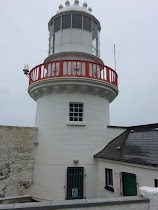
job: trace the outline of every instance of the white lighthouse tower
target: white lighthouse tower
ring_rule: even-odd
[[[100,23],[92,14],[92,9],[88,7],[87,2],[80,6],[78,0],[75,0],[72,6],[69,1],[65,1],[65,6],[60,5],[57,14],[52,17],[48,24],[49,32],[49,54],[43,63],[33,68],[29,73],[29,86],[28,91],[30,95],[37,103],[37,112],[35,125],[38,127],[38,140],[36,146],[36,151],[32,197],[36,200],[55,200],[72,199],[93,198],[97,197],[97,164],[93,156],[100,147],[106,144],[107,126],[109,123],[109,103],[113,101],[118,93],[118,80],[116,72],[110,68],[106,66],[100,58],[100,41],[99,36],[101,29]]]

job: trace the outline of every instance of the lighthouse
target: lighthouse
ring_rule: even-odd
[[[64,6],[60,4],[58,12],[50,19],[48,24],[49,36],[49,44],[48,55],[42,64],[38,65],[28,72],[27,66],[24,71],[29,77],[29,82],[28,93],[37,103],[37,108],[35,125],[38,129],[38,137],[35,146],[35,159],[34,174],[32,192],[32,198],[39,201],[48,200],[80,199],[87,198],[97,198],[97,163],[94,157],[99,148],[106,144],[107,132],[107,127],[110,123],[109,110],[109,103],[113,101],[118,94],[118,80],[117,73],[103,62],[100,57],[100,38],[101,26],[99,21],[92,15],[92,9],[85,3],[81,6],[78,0],[75,0],[72,4],[67,0]]]

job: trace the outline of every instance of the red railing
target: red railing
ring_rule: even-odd
[[[96,63],[87,61],[75,60],[62,60],[58,61],[53,61],[41,64],[35,67],[30,71],[29,76],[29,85],[30,85],[38,81],[45,80],[51,78],[70,77],[79,77],[104,81],[118,87],[118,78],[117,74],[114,70],[109,67]]]

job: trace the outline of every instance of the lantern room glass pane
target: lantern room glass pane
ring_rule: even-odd
[[[83,29],[88,31],[91,32],[91,19],[85,16],[83,16]]]
[[[72,16],[72,28],[75,28],[82,29],[82,15],[74,14]]]
[[[60,30],[61,24],[61,17],[59,17],[55,19],[54,22],[54,33]]]
[[[98,52],[99,46],[98,48],[99,43],[98,42],[98,38],[95,37],[97,36],[92,35],[92,54],[98,56]]]
[[[97,52],[95,48],[92,47],[92,54],[96,56],[97,56]]]
[[[96,22],[92,21],[92,30],[93,36],[94,34],[97,38],[98,36],[98,26]]]
[[[52,37],[54,30],[54,21],[50,27],[50,39]]]
[[[62,18],[62,29],[72,28],[71,27],[71,14],[67,14],[69,15],[63,15]]]
[[[92,36],[92,47],[96,49],[97,49],[97,39],[93,34]]]

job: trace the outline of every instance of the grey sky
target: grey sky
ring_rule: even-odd
[[[113,55],[113,44],[116,43],[117,59],[117,71],[119,78],[119,95],[110,105],[111,125],[130,125],[152,123],[158,122],[158,1],[156,0],[102,0],[87,0],[88,5],[92,7],[94,16],[101,22],[102,29],[101,32],[101,57],[106,65],[114,68]],[[48,29],[47,24],[50,19],[57,11],[59,4],[64,4],[66,1],[50,0],[0,0],[0,56],[1,60],[0,103],[0,125],[34,126],[36,108],[36,104],[29,96],[27,92],[28,80],[22,73],[23,65],[28,63],[31,68],[41,63],[47,57],[48,43]],[[80,0],[80,4],[84,2]]]

